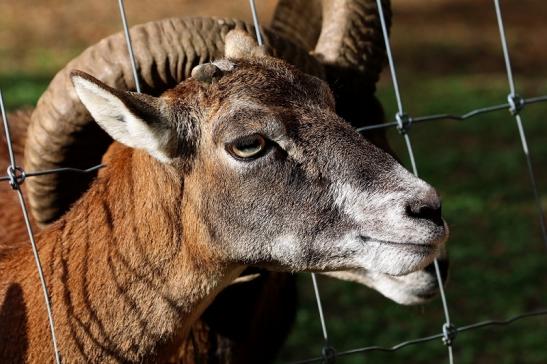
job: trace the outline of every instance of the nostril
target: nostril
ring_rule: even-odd
[[[442,210],[440,202],[436,201],[438,202],[431,204],[427,204],[422,202],[408,205],[406,209],[407,215],[413,218],[421,219],[425,219],[433,222],[438,226],[443,226],[444,224],[442,217]]]

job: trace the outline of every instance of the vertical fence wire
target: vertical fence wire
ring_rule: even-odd
[[[141,93],[140,79],[138,75],[138,70],[135,58],[133,49],[132,42],[128,26],[125,8],[124,0],[118,0],[120,15],[122,23],[130,61],[134,80],[135,81],[136,91],[139,93]]]
[[[403,105],[395,66],[394,58],[391,51],[390,41],[381,0],[377,0],[377,5],[388,61],[391,74],[394,91],[398,107],[396,118],[399,130],[404,138],[408,153],[412,166],[413,173],[418,177],[418,173],[410,137],[407,129],[411,124],[412,119],[404,113]],[[443,326],[444,342],[448,347],[449,364],[454,364],[452,345],[453,347],[454,331],[451,324],[447,301],[443,287],[443,283],[437,259],[434,262],[436,276],[443,305],[443,309],[445,317],[445,322]]]
[[[25,176],[25,172],[16,164],[8,118],[5,109],[3,95],[0,89],[0,106],[3,123],[10,162],[7,172],[10,179],[10,184],[13,190],[17,193],[24,219],[34,259],[38,274],[46,308],[52,344],[53,345],[55,364],[61,364],[61,357],[56,336],[55,327],[50,297],[43,271],[39,255],[26,204],[20,185],[24,180]]]
[[[326,326],[322,304],[320,296],[320,294],[316,277],[316,273],[311,273],[312,282],[314,290],[315,296],[321,324],[324,339],[326,346],[328,343],[328,334]]]
[[[503,54],[510,93],[508,96],[508,100],[511,112],[515,118],[521,142],[527,165],[528,172],[536,206],[538,211],[543,242],[547,248],[547,229],[545,225],[545,217],[536,180],[531,157],[521,117],[520,112],[524,106],[523,99],[516,93],[516,89],[514,79],[509,53],[501,9],[500,0],[494,0],[494,4]]]
[[[0,89],[0,109],[3,121],[3,125],[5,133],[6,138],[6,142],[8,150],[8,153],[10,161],[10,167],[15,169],[16,168],[17,168],[15,157],[13,150],[13,149],[10,130],[9,125],[9,123],[7,119],[7,114],[5,110],[4,102],[2,92]]]
[[[249,3],[252,15],[253,22],[255,29],[257,42],[259,46],[263,46],[263,39],[262,37],[260,23],[257,12],[255,0],[249,0]]]

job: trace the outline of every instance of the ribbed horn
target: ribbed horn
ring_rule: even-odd
[[[322,7],[321,0],[279,0],[274,12],[270,28],[279,35],[292,40],[298,45],[304,49],[310,51],[314,49],[321,32],[322,20]]]
[[[366,82],[365,86],[374,90],[374,86],[385,63],[385,49],[376,0],[280,0],[274,13],[271,26],[278,34],[288,39],[292,39],[300,46],[310,51],[324,64],[332,68],[334,73],[333,77],[339,77],[339,73],[352,73],[351,77],[360,76],[359,82]],[[389,30],[391,20],[390,0],[382,0],[383,8]]]
[[[76,95],[69,76],[71,70],[77,69],[90,73],[108,85],[119,89],[134,90],[135,86],[123,34],[119,33],[109,37],[90,47],[58,73],[40,99],[32,116],[25,148],[25,167],[29,172],[67,166],[78,168],[87,168],[99,163],[111,140],[94,122]],[[254,27],[241,21],[229,19],[191,18],[174,18],[136,26],[130,29],[143,92],[156,95],[189,77],[193,67],[201,63],[220,58],[224,55],[224,38],[231,29],[239,28],[254,35]],[[27,179],[27,185],[31,211],[39,224],[48,224],[63,214],[88,186],[93,177],[89,175],[54,174]],[[265,30],[265,43],[272,51],[272,55],[284,59],[308,73],[323,77],[323,68],[313,57],[290,41]]]
[[[356,71],[361,74],[367,86],[374,86],[385,63],[385,49],[380,20],[376,0],[323,0],[323,19],[321,32],[313,53],[324,63],[341,71]],[[389,1],[384,1],[384,5],[387,23],[390,24],[391,14],[389,7]]]

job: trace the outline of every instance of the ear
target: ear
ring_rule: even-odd
[[[236,58],[263,57],[267,56],[265,48],[259,46],[253,37],[243,30],[239,29],[233,29],[226,34],[225,41],[225,58]]]
[[[76,92],[82,102],[95,120],[114,140],[133,148],[143,149],[162,162],[168,162],[174,157],[173,152],[176,148],[176,140],[174,132],[161,112],[163,100],[151,96],[113,89],[105,84],[86,73],[79,71],[72,71],[71,78]]]

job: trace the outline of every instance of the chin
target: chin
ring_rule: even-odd
[[[398,292],[383,294],[388,298],[401,305],[409,306],[423,304],[428,302],[432,299],[437,296],[437,290],[429,292],[424,292],[424,294],[412,292]]]
[[[431,279],[425,282],[421,282],[413,287],[409,287],[409,282],[399,282],[399,277],[394,277],[394,282],[390,289],[385,292],[382,292],[385,296],[402,305],[416,305],[426,303],[436,297],[439,291],[433,279]],[[419,287],[421,283],[423,286]]]

